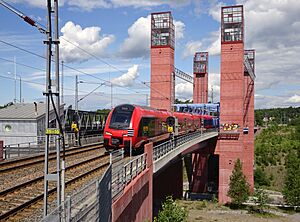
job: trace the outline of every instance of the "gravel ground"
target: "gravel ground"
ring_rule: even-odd
[[[281,211],[276,211],[276,215],[274,214],[268,215],[250,214],[245,210],[232,210],[226,207],[220,206],[216,204],[198,201],[179,201],[180,204],[188,209],[188,222],[197,222],[201,221],[210,222],[300,222],[300,213],[290,214],[285,213]],[[274,212],[274,208],[271,212]]]

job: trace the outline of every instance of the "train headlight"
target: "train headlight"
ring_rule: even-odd
[[[108,132],[105,132],[106,135],[112,136],[112,133]]]

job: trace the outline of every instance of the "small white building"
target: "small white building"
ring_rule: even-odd
[[[4,145],[10,145],[19,144],[37,141],[38,137],[43,137],[45,134],[45,103],[41,102],[37,103],[35,102],[33,103],[24,103],[14,104],[5,108],[0,109],[0,140],[4,141]],[[55,114],[53,109],[51,109],[50,114],[51,126],[55,121]],[[63,104],[60,110],[63,115]]]

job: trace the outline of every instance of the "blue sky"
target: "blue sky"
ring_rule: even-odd
[[[197,51],[209,51],[209,88],[213,85],[215,102],[219,100],[220,38],[220,5],[244,4],[246,32],[245,47],[256,49],[256,81],[255,100],[256,108],[264,108],[284,106],[300,106],[300,100],[300,2],[296,0],[279,1],[275,0],[241,0],[231,1],[203,0],[66,0],[60,2],[59,13],[60,17],[61,55],[67,66],[80,70],[81,73],[65,67],[64,74],[65,100],[67,104],[74,104],[74,95],[75,75],[79,75],[79,80],[83,82],[79,84],[80,98],[90,92],[105,80],[113,83],[113,94],[111,102],[111,87],[107,84],[101,86],[96,92],[82,100],[79,104],[80,109],[94,110],[125,102],[142,104],[146,104],[150,89],[141,83],[150,81],[149,36],[150,29],[149,18],[150,12],[171,11],[175,20],[176,34],[175,67],[192,74],[192,64],[193,54]],[[17,74],[22,77],[22,96],[25,102],[32,102],[36,100],[43,100],[42,91],[44,90],[45,60],[9,46],[1,41],[9,43],[40,55],[45,55],[44,36],[17,16],[1,6],[0,9],[0,104],[6,104],[14,99],[14,64],[6,60],[13,60],[16,56],[17,66]],[[45,0],[6,0],[13,6],[45,26],[46,20]],[[192,97],[192,85],[176,79],[176,97],[180,99],[188,99]],[[98,58],[94,58],[71,45],[64,40],[71,41]],[[19,81],[16,95],[19,100]],[[35,67],[33,68],[26,67],[20,64]]]

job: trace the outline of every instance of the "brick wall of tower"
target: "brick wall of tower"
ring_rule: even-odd
[[[156,47],[151,49],[151,79],[150,106],[154,108],[164,109],[171,110],[172,102],[173,97],[174,99],[174,82],[173,78],[174,64],[174,49],[170,47]]]
[[[193,96],[193,103],[208,103],[208,75],[207,73],[205,74],[201,74],[200,77],[196,77],[196,74],[194,74],[194,79]]]
[[[220,102],[221,111],[220,114],[220,124],[230,123],[235,123],[239,125],[239,136],[235,139],[220,139],[217,145],[216,154],[219,154],[219,201],[224,203],[229,201],[227,194],[229,187],[230,176],[232,172],[234,164],[237,158],[240,158],[244,162],[244,140],[242,131],[243,127],[244,91],[244,43],[236,43],[234,44],[221,44],[221,61]]]

